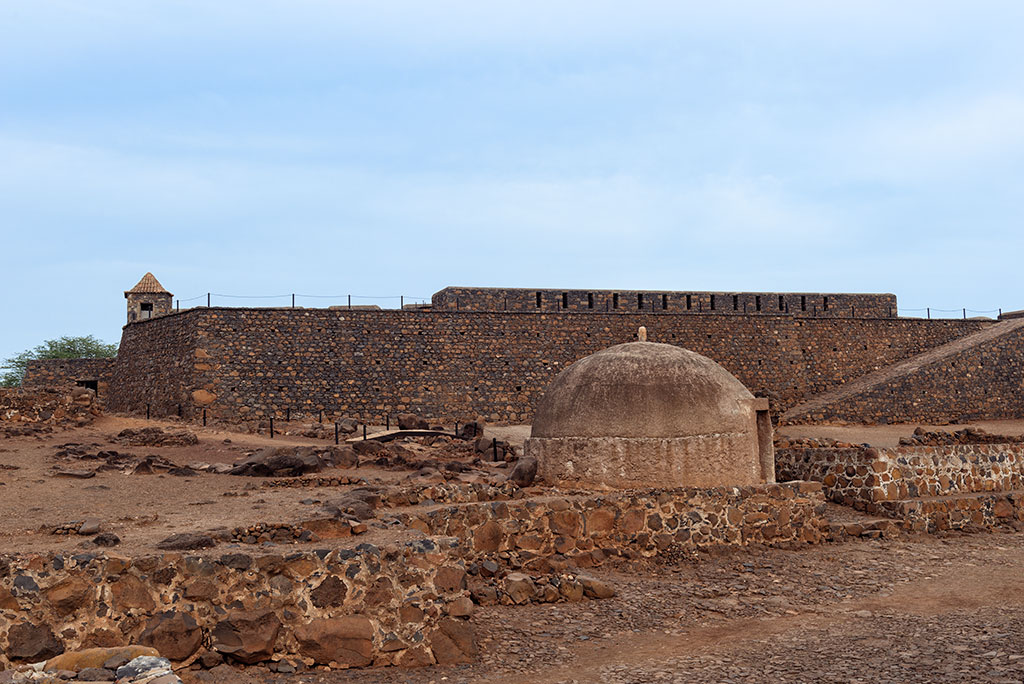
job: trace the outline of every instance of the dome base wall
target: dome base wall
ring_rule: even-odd
[[[763,472],[756,432],[711,434],[672,438],[571,437],[531,438],[526,441],[525,453],[538,459],[538,475],[547,483],[621,489],[645,488],[745,486],[774,482],[774,472]]]

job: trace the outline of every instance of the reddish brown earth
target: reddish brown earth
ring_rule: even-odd
[[[481,657],[477,664],[450,668],[307,671],[283,676],[262,667],[181,672],[187,683],[248,681],[345,683],[536,682],[548,684],[576,682],[1023,682],[1024,671],[1024,533],[993,533],[863,540],[791,550],[745,549],[656,562],[636,562],[594,569],[592,573],[612,583],[619,593],[612,599],[548,605],[479,607],[473,618],[481,638]],[[126,447],[109,442],[121,429],[155,424],[176,429],[182,425],[106,416],[88,426],[41,436],[0,440],[0,552],[50,551],[87,545],[86,537],[50,535],[49,528],[69,521],[95,517],[123,540],[116,553],[131,554],[151,551],[155,542],[174,532],[249,525],[255,522],[295,522],[317,513],[319,501],[338,493],[338,487],[269,489],[259,479],[204,473],[194,477],[103,472],[84,480],[52,477],[57,446],[70,442],[99,444],[98,448],[157,455],[181,465],[195,461],[232,462],[263,445],[324,444],[311,439],[249,435],[193,426],[201,441],[196,447]],[[911,433],[916,426],[805,428],[783,428],[787,436],[826,436],[844,441],[877,443]],[[354,475],[382,485],[409,477],[409,471],[364,468],[332,471],[326,475]],[[381,541],[404,533],[372,526],[365,535],[330,543]],[[1024,425],[982,425],[992,433],[1021,434]],[[512,441],[525,431],[516,425],[504,435]],[[428,453],[431,448],[411,442],[407,448]],[[857,514],[839,509],[837,517]]]
[[[327,442],[298,437],[255,435],[177,423],[103,415],[89,426],[30,437],[0,439],[0,552],[42,552],[92,546],[84,536],[52,534],[52,529],[66,523],[93,518],[100,520],[104,532],[113,532],[123,541],[115,548],[120,555],[154,552],[156,543],[174,533],[241,527],[260,522],[292,524],[323,515],[320,504],[343,493],[345,487],[270,488],[263,486],[267,478],[231,476],[202,472],[188,478],[160,472],[149,474],[128,474],[116,471],[100,472],[87,479],[54,476],[57,468],[84,469],[95,468],[99,461],[56,458],[60,446],[70,443],[87,445],[87,451],[112,450],[141,457],[155,455],[182,467],[194,462],[232,463],[266,446],[323,445]],[[123,446],[114,440],[121,429],[157,426],[170,430],[190,429],[199,436],[199,445],[180,447]],[[362,467],[356,469],[331,469],[321,474],[326,477],[352,477],[377,486],[408,479],[410,471]],[[332,541],[330,545],[357,544],[366,541],[382,542],[403,536],[403,532],[371,525],[365,535]],[[402,446],[412,452],[428,454],[432,450],[412,441]]]

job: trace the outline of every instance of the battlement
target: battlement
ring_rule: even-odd
[[[623,290],[538,289],[516,288],[478,288],[449,286],[433,294],[432,307],[437,310],[459,311],[580,312],[618,313],[715,314],[748,315],[764,314],[846,318],[895,318],[897,314],[897,297],[892,294],[740,292],[707,292]]]

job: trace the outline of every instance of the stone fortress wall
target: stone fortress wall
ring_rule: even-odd
[[[196,418],[204,407],[216,419],[233,420],[317,414],[383,421],[383,415],[409,411],[437,420],[462,421],[481,416],[496,422],[527,423],[546,387],[558,372],[579,358],[636,337],[638,326],[646,326],[650,340],[684,347],[718,361],[757,396],[768,397],[772,412],[777,414],[807,398],[872,371],[983,329],[988,323],[981,321],[880,318],[803,318],[790,315],[741,316],[590,313],[546,313],[244,308],[196,308],[125,326],[108,406],[111,410],[144,413],[148,403],[154,415],[173,415],[181,404],[184,417]]]
[[[79,358],[77,359],[50,359],[29,361],[24,381],[22,385],[27,388],[51,387],[77,384],[95,389],[99,398],[106,398],[117,362],[117,358]]]
[[[548,312],[563,311],[586,312],[637,312],[687,314],[791,314],[797,316],[892,318],[897,316],[897,300],[894,294],[805,293],[703,292],[624,290],[604,290],[446,287],[432,296],[432,309],[447,311],[491,311]]]

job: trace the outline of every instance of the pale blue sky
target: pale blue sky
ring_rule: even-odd
[[[1024,2],[529,2],[123,1],[0,0],[0,248],[5,253],[0,291],[0,359],[61,334],[91,334],[116,342],[125,317],[122,293],[149,269],[176,295],[292,293],[426,296],[446,285],[722,290],[895,292],[904,308],[1024,309],[1019,276],[1024,234],[1020,227],[1024,155]]]

